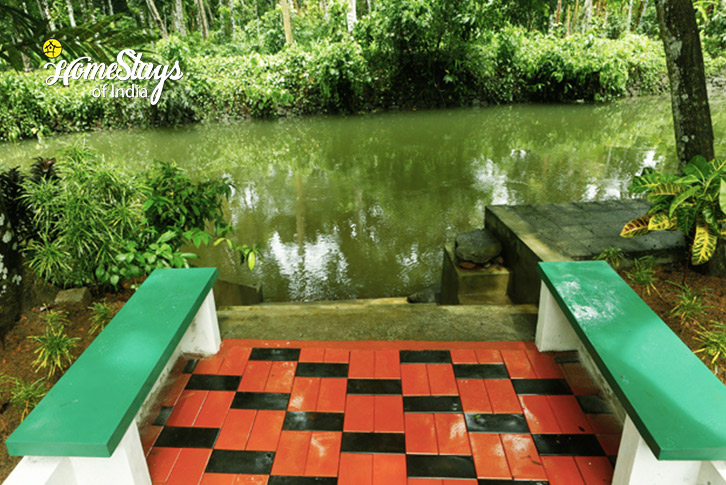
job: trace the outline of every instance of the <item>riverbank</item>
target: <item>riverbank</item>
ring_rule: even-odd
[[[14,140],[51,134],[131,127],[172,126],[195,122],[327,113],[353,113],[395,109],[413,109],[481,105],[493,103],[599,101],[627,95],[661,92],[665,87],[666,72],[661,43],[644,36],[628,35],[616,40],[578,34],[562,37],[509,28],[467,45],[465,52],[454,52],[450,61],[429,66],[434,76],[421,65],[402,77],[405,66],[391,61],[383,51],[356,39],[290,47],[274,54],[240,54],[207,47],[201,49],[174,37],[158,43],[156,55],[163,62],[179,61],[186,76],[177,82],[167,81],[159,103],[153,106],[147,98],[111,97],[111,91],[94,98],[93,90],[104,85],[99,81],[71,81],[69,86],[45,84],[49,71],[41,70],[30,73],[7,72],[0,74],[0,99],[8,100],[0,106],[0,140]],[[116,82],[131,94],[139,93],[145,85],[139,82],[133,90],[130,83]],[[718,69],[721,63],[708,60],[709,69]]]

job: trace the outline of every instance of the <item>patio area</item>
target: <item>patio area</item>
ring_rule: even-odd
[[[220,352],[210,358],[188,360],[179,367],[155,420],[142,434],[153,484],[219,484],[464,485],[605,484],[611,482],[622,426],[573,354],[544,354],[537,351],[533,342],[311,341],[224,340]]]

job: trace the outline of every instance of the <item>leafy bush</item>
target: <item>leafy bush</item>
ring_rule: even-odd
[[[103,330],[105,327],[111,320],[115,314],[115,312],[109,304],[105,301],[101,301],[99,302],[94,302],[89,308],[91,311],[91,326],[89,329],[89,335]]]
[[[29,336],[28,338],[36,343],[37,347],[34,353],[38,355],[33,364],[37,371],[41,369],[47,369],[49,378],[72,362],[72,356],[71,352],[79,339],[76,337],[69,337],[65,332],[63,325],[46,325],[46,329],[44,334],[39,336]]]
[[[23,380],[7,375],[0,375],[0,385],[4,386],[0,388],[0,392],[6,392],[10,394],[9,402],[13,405],[21,409],[21,420],[25,418],[32,409],[37,405],[47,392],[45,379],[41,378],[33,382]]]
[[[696,323],[700,317],[704,315],[708,307],[705,303],[703,297],[703,289],[694,289],[685,284],[681,285],[672,282],[680,290],[677,297],[675,304],[670,312],[671,315],[679,317],[682,323]]]
[[[655,284],[657,279],[655,275],[655,261],[650,255],[634,260],[634,265],[632,269],[625,273],[626,276],[632,284],[642,286],[648,295],[649,294],[651,289],[657,291]]]

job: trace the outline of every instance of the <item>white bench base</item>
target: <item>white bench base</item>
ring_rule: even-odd
[[[25,456],[2,485],[151,485],[150,475],[138,428],[140,424],[144,422],[173,367],[182,354],[214,355],[220,350],[221,341],[213,293],[211,289],[184,335],[141,407],[135,419],[131,424],[111,457],[61,457]]]
[[[726,461],[689,461],[657,460],[628,415],[626,415],[612,483],[614,485],[726,485]],[[601,374],[576,333],[545,284],[542,282],[535,342],[539,351],[564,351],[577,350],[584,366],[610,399],[613,400],[614,394]]]

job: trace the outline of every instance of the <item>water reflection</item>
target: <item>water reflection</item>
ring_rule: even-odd
[[[88,136],[88,143],[133,170],[143,170],[152,159],[173,160],[198,175],[227,174],[238,183],[226,210],[239,231],[236,237],[240,242],[262,242],[265,261],[252,275],[220,247],[203,253],[202,263],[217,265],[225,278],[248,283],[261,282],[268,300],[301,300],[374,297],[407,294],[437,280],[441,262],[441,246],[458,232],[481,226],[486,204],[523,204],[607,199],[625,197],[631,176],[643,166],[673,167],[672,129],[668,97],[627,100],[606,105],[521,105],[478,109],[340,117],[327,117],[239,123],[227,125],[199,125],[168,129],[94,133]],[[0,161],[26,165],[32,156],[53,154],[63,137],[43,141],[0,145]],[[726,152],[726,99],[722,96],[711,99],[718,154]]]

